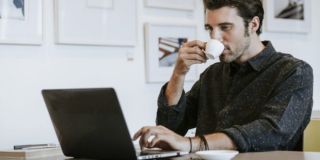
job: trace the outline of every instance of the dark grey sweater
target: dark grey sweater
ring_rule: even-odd
[[[234,142],[237,146],[239,151],[243,152],[254,151],[281,150],[290,150],[294,149],[305,128],[309,122],[312,109],[313,99],[313,75],[311,66],[305,62],[297,59],[287,54],[276,52],[270,42],[264,42],[266,48],[256,56],[244,64],[228,63],[219,62],[212,65],[205,70],[189,92],[183,94],[177,105],[168,107],[164,93],[166,85],[163,86],[158,101],[157,124],[165,126],[183,136],[189,128],[197,128],[196,135],[202,135],[218,132],[222,132],[228,135]]]

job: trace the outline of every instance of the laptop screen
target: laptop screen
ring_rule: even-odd
[[[129,132],[114,89],[110,88],[93,88],[89,89],[51,89],[41,90],[56,133],[62,149],[63,153],[67,156],[78,158],[111,159],[111,158],[124,159],[136,159],[136,155]]]

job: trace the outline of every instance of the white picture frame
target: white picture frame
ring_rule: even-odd
[[[311,23],[311,0],[264,0],[265,15],[265,29],[266,31],[275,32],[279,32],[300,33],[307,33],[310,31]]]
[[[42,14],[43,8],[42,0],[22,0],[18,1],[10,0],[0,0],[0,44],[13,44],[36,45],[41,45],[43,40],[43,18]]]
[[[169,80],[172,74],[174,67],[178,54],[178,50],[185,40],[186,39],[189,41],[197,39],[197,25],[192,23],[183,24],[161,23],[145,23],[145,36],[146,68],[146,79],[147,83],[160,83],[165,82]],[[190,69],[186,76],[186,81],[194,81],[198,78],[197,73],[197,69],[196,65],[192,65]]]
[[[137,31],[136,20],[136,1],[130,0],[55,0],[55,13],[56,35],[55,39],[57,44],[93,45],[114,46],[127,46],[131,47],[136,45],[136,35]]]
[[[185,10],[190,11],[194,10],[195,6],[195,1],[193,0],[145,0],[145,5],[146,7],[157,8],[173,9],[180,10]]]

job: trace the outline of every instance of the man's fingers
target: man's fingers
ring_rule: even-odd
[[[189,71],[191,65],[196,64],[206,63],[207,58],[204,52],[205,47],[206,43],[198,40],[193,40],[195,41],[188,42],[183,44],[181,48],[179,49],[179,53],[177,61],[175,68],[175,72],[178,74],[184,75],[185,74]],[[190,62],[195,62],[193,63],[188,63]]]
[[[200,64],[205,63],[203,61],[195,60],[189,60],[185,63],[192,64]]]
[[[142,128],[140,129],[134,134],[133,139],[134,140],[135,140],[140,137],[142,130]]]
[[[195,41],[191,41],[183,44],[183,47],[192,47],[197,46],[201,48],[202,49],[204,49],[206,44],[207,43],[197,40],[193,40]]]
[[[151,138],[151,136],[153,136],[157,134],[158,131],[159,133],[159,129],[156,127],[143,127],[143,129],[141,129],[141,133],[139,143],[141,147],[147,147],[149,138]]]
[[[204,62],[208,59],[207,58],[203,50],[202,50],[198,47],[194,47],[190,48],[182,48],[180,51],[180,52],[179,56],[183,59],[195,60],[199,60]]]
[[[154,137],[150,143],[149,141],[148,147],[151,148],[155,147],[155,146],[161,139],[159,138],[161,137],[157,135],[157,136]]]
[[[150,140],[148,140],[154,136],[154,135],[150,129],[149,132],[145,133],[143,136],[143,138],[142,136],[140,140],[142,140],[142,144],[144,147],[148,147],[148,144]]]
[[[198,46],[193,46],[195,47],[186,47],[182,48],[179,50],[180,54],[198,54],[202,56],[206,56],[205,55],[204,49],[199,48]]]
[[[143,146],[144,148],[143,143],[143,142],[141,138],[140,137],[139,143],[140,149],[143,150]]]
[[[165,134],[166,131],[164,127],[160,126],[152,127],[148,126],[150,127],[144,127],[139,130],[133,137],[134,141],[135,140],[140,137],[139,144],[142,150],[145,147],[151,148],[149,147],[153,146],[152,143],[156,144],[160,139],[159,139],[162,134]]]
[[[133,137],[133,140],[136,140],[137,139],[146,132],[148,131],[146,130],[150,130],[148,129],[152,127],[150,126],[147,126],[143,127],[136,132]]]
[[[181,55],[184,60],[195,60],[203,62],[203,63],[206,62],[207,58],[206,60],[206,57],[201,56],[197,54],[184,54],[186,55]]]

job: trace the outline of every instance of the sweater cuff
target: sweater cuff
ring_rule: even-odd
[[[220,132],[224,133],[231,138],[234,143],[236,146],[238,151],[241,152],[248,152],[249,150],[248,142],[247,141],[244,134],[242,133],[240,129],[236,127],[231,127],[233,128],[230,128],[219,131]]]

